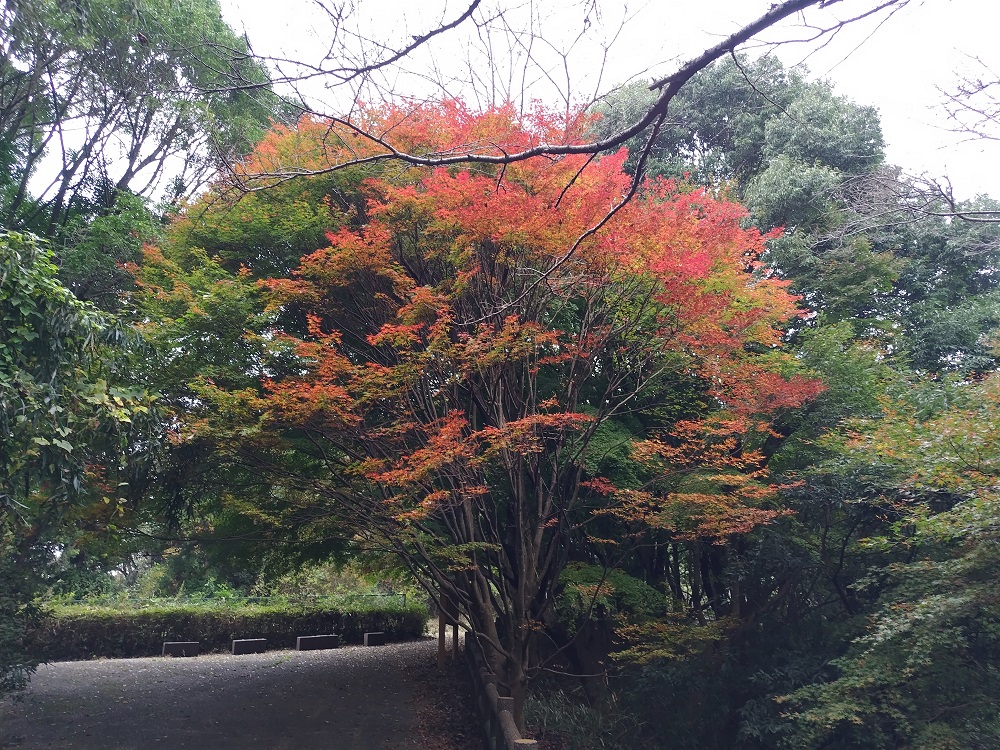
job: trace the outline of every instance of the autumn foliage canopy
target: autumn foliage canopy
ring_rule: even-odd
[[[607,214],[629,188],[624,152],[600,157],[539,158],[498,168],[402,169],[379,163],[328,204],[339,206],[323,247],[305,255],[292,274],[259,282],[276,323],[268,338],[294,363],[268,375],[260,391],[241,394],[258,416],[260,435],[285,434],[308,459],[287,470],[314,519],[335,517],[365,538],[395,549],[425,581],[451,592],[495,656],[516,698],[531,635],[549,617],[558,576],[568,560],[595,544],[609,554],[650,529],[722,541],[781,515],[766,477],[764,445],[776,414],[797,408],[820,390],[781,349],[782,331],[797,314],[795,297],[758,262],[768,236],[744,225],[745,209],[707,192],[670,181],[652,181],[607,222]],[[474,140],[514,146],[579,138],[588,122],[539,112],[521,118],[508,108],[475,115],[456,103],[443,103],[401,116],[391,109],[369,113],[388,141],[412,150],[458,148]],[[358,158],[350,133],[322,121],[306,119],[296,128],[275,128],[246,168],[262,172],[276,153],[314,165]]]
[[[277,422],[318,433],[328,440],[368,446],[358,471],[381,487],[396,517],[416,520],[472,496],[497,492],[488,476],[494,463],[511,464],[548,452],[550,441],[574,445],[559,461],[582,462],[587,438],[603,421],[639,413],[668,379],[699,392],[696,400],[656,427],[636,455],[688,467],[692,445],[717,464],[728,452],[735,471],[745,471],[760,459],[729,444],[748,433],[766,432],[767,414],[797,406],[819,390],[816,381],[785,376],[795,365],[778,353],[782,328],[797,311],[783,284],[761,272],[758,261],[767,237],[740,224],[746,213],[740,206],[667,181],[655,182],[570,254],[580,236],[599,223],[628,188],[623,152],[591,162],[584,157],[532,160],[498,171],[442,169],[365,180],[366,211],[328,234],[329,245],[304,257],[292,277],[264,281],[274,307],[295,306],[308,322],[294,344],[305,371],[267,384],[267,408]],[[541,139],[566,138],[566,122],[537,114],[522,122],[506,109],[476,116],[453,103],[408,118],[408,132],[385,131],[412,149],[421,142],[438,150],[485,138],[521,146]],[[276,130],[255,158],[290,147],[330,160],[330,144],[349,141],[317,121],[303,121],[298,131]],[[614,491],[581,468],[580,478],[606,495]],[[712,414],[710,426],[697,418]]]

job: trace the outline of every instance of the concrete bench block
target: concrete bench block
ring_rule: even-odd
[[[364,646],[379,646],[387,644],[387,635],[383,632],[370,632],[364,634]]]
[[[307,650],[314,650],[338,648],[340,645],[341,636],[337,634],[322,634],[324,635],[302,636],[296,638],[296,650],[302,651]]]
[[[234,639],[232,642],[232,655],[238,655],[260,653],[264,653],[267,649],[267,640],[263,638],[257,639]]]
[[[200,648],[200,642],[176,642],[164,641],[161,656],[191,657],[198,656]]]

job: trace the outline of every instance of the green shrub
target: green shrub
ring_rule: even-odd
[[[428,614],[424,605],[357,601],[333,606],[323,603],[254,605],[250,604],[162,604],[139,609],[78,604],[52,607],[50,616],[33,628],[28,638],[28,648],[38,659],[46,661],[75,660],[99,657],[124,658],[160,655],[163,641],[199,641],[202,651],[229,651],[232,639],[267,638],[271,648],[294,648],[296,636],[332,633],[339,633],[347,643],[361,643],[364,632],[385,631],[391,641],[417,637],[423,633]]]

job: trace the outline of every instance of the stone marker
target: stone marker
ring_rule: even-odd
[[[262,637],[257,639],[234,639],[232,642],[232,655],[240,655],[258,653],[264,653],[267,649],[267,640]]]
[[[387,644],[387,638],[385,632],[370,632],[364,634],[364,646],[379,646]]]
[[[173,642],[167,641],[163,643],[162,656],[192,657],[199,655],[200,642]]]
[[[324,635],[302,636],[296,638],[296,650],[302,651],[307,650],[314,650],[338,648],[340,645],[340,635],[336,634],[322,634]]]

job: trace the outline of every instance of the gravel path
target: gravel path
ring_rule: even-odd
[[[328,651],[279,651],[241,656],[212,654],[191,658],[150,658],[56,663],[40,667],[22,701],[0,700],[0,748],[16,750],[193,750],[421,750],[414,700],[420,688],[418,681],[433,657],[435,642],[426,640],[375,647],[350,646]]]

